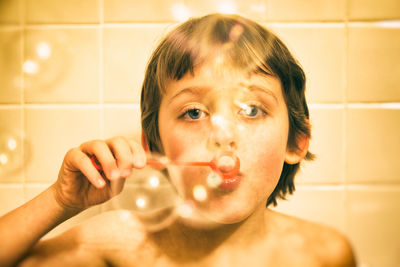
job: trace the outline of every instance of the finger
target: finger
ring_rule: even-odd
[[[111,197],[113,197],[117,195],[123,190],[126,179],[124,178],[119,178],[121,179],[117,179],[110,182]]]
[[[117,161],[117,165],[120,171],[121,175],[121,177],[126,177],[130,176],[132,172],[132,168],[134,167],[133,160],[133,155],[129,142],[126,138],[120,137],[116,137],[106,140],[107,145],[109,146],[113,154]]]
[[[146,158],[147,160],[146,154],[142,146],[138,143],[132,140],[128,140],[133,156],[133,163],[135,168],[144,168],[146,164]]]
[[[97,159],[101,166],[105,175],[109,180],[116,179],[120,178],[120,172],[117,166],[116,160],[112,152],[108,146],[104,141],[96,140],[84,143],[80,147],[82,152],[88,155],[94,155]],[[94,167],[92,163],[90,164]]]
[[[66,167],[71,171],[78,171],[82,173],[89,181],[92,184],[97,188],[101,189],[107,184],[96,168],[92,165],[91,161],[88,156],[79,149],[76,148],[69,151],[66,156]]]

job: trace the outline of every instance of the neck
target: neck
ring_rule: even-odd
[[[240,222],[233,224],[222,224],[210,229],[201,229],[193,228],[179,221],[176,222],[168,228],[164,230],[151,235],[151,239],[157,247],[171,259],[185,262],[199,260],[227,249],[231,251],[235,249],[242,249],[257,244],[263,240],[267,234],[267,225],[268,219],[265,210],[265,206],[258,209],[246,219]]]

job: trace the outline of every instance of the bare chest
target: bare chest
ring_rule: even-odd
[[[291,251],[283,249],[279,252],[279,249],[268,250],[264,247],[260,247],[256,249],[243,247],[242,249],[215,251],[206,255],[199,256],[194,253],[192,257],[188,256],[186,251],[176,251],[172,254],[147,246],[143,246],[140,250],[136,251],[125,249],[110,250],[105,253],[105,259],[108,266],[136,266],[173,267],[177,266],[198,267],[219,267],[266,266],[283,266],[287,267],[294,266],[306,266],[310,267],[317,266],[321,266],[321,262],[319,262],[317,257],[311,253],[307,253],[306,251],[294,250]]]

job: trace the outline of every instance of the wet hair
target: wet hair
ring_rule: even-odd
[[[305,97],[305,75],[300,65],[280,39],[274,34],[255,22],[237,15],[230,15],[213,14],[202,17],[190,19],[175,28],[163,39],[152,54],[147,67],[141,93],[141,117],[143,133],[147,140],[150,151],[164,153],[159,134],[158,123],[159,110],[166,83],[171,80],[179,80],[188,73],[194,75],[194,70],[209,60],[222,54],[232,67],[250,73],[254,73],[278,77],[281,83],[283,94],[287,108],[289,120],[288,149],[294,151],[298,150],[297,139],[303,135],[310,137],[309,112]],[[267,206],[271,204],[277,206],[277,198],[284,199],[286,194],[291,194],[295,191],[294,178],[299,168],[299,164],[289,164],[285,163],[278,184],[267,200]],[[314,155],[308,151],[305,159],[311,160]]]

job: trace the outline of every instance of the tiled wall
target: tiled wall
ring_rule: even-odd
[[[287,201],[281,201],[277,209],[332,226],[349,235],[362,266],[400,266],[400,134],[400,20],[400,0],[245,0],[168,1],[108,0],[0,0],[0,131],[1,143],[12,135],[16,141],[9,152],[9,162],[0,166],[0,215],[31,198],[55,180],[65,152],[70,148],[90,139],[127,135],[137,138],[139,131],[139,91],[146,61],[157,40],[180,19],[186,18],[188,10],[193,16],[213,12],[238,12],[257,20],[278,33],[302,63],[308,76],[308,91],[313,129],[311,148],[318,156],[317,161],[306,163],[297,180],[297,192]],[[78,216],[57,231],[104,210],[105,206],[94,208]],[[0,143],[0,149],[5,150],[8,144]]]

